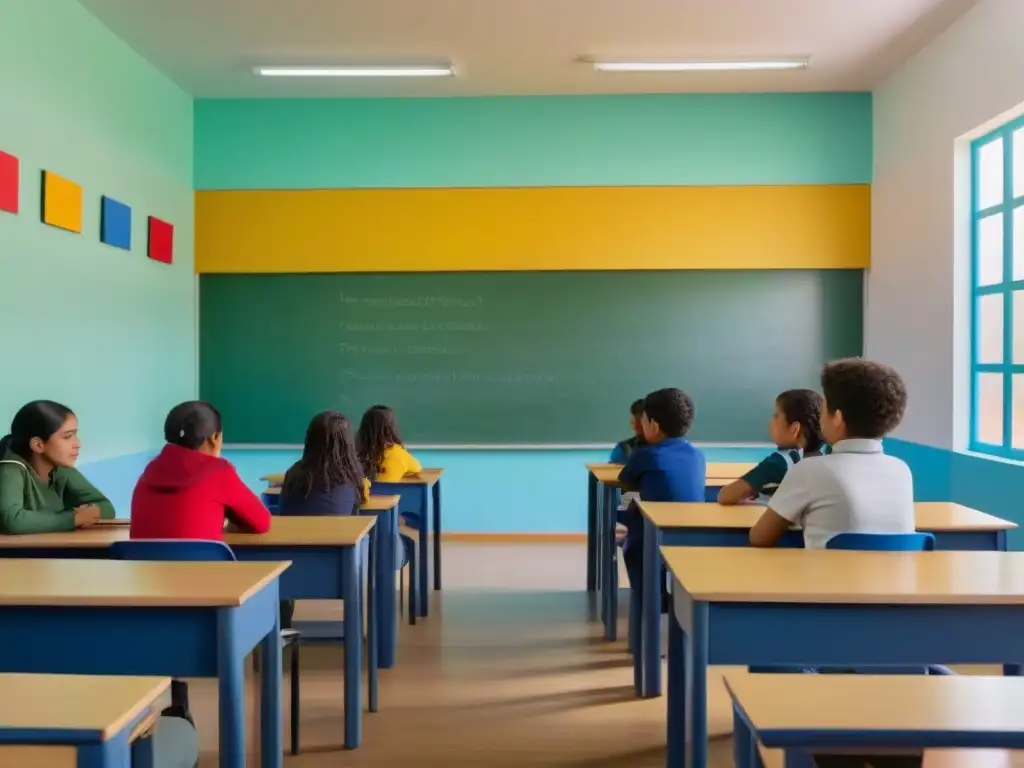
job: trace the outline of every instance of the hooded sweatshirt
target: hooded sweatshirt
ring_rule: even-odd
[[[75,508],[86,505],[97,505],[104,520],[115,517],[113,505],[76,469],[69,467],[59,467],[53,470],[47,480],[40,479],[21,456],[9,451],[0,457],[0,534],[29,534],[75,530]]]
[[[130,538],[135,539],[156,539],[160,538],[222,540],[225,520],[229,520],[245,532],[265,533],[269,530],[271,521],[270,513],[255,494],[242,482],[232,464],[225,459],[169,444],[147,466],[135,488],[132,499]]]

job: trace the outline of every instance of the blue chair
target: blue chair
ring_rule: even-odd
[[[236,561],[234,553],[224,542],[208,540],[155,539],[151,540],[132,540],[115,542],[111,547],[111,558],[119,560],[153,561],[228,562]],[[290,685],[291,707],[291,754],[296,755],[299,751],[300,707],[300,633],[293,629],[283,629],[280,634],[283,648],[291,648]]]
[[[880,534],[862,533],[845,533],[834,536],[827,544],[825,549],[868,551],[933,551],[935,543],[934,535],[926,533]]]
[[[826,549],[833,550],[895,552],[922,551],[934,551],[935,541],[933,534],[916,532],[895,534],[845,533],[834,536],[827,542]],[[939,665],[931,665],[924,667],[891,666],[856,668],[855,672],[866,674],[906,674],[951,675],[956,674],[947,667]],[[806,673],[829,672],[840,668],[834,667],[819,667],[812,669],[770,666],[771,667],[750,667],[748,671],[758,673]]]

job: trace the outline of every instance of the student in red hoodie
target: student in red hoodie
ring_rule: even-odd
[[[222,540],[225,520],[229,520],[245,532],[267,533],[271,523],[270,513],[255,494],[242,482],[232,464],[220,457],[223,438],[221,415],[211,404],[190,400],[171,409],[165,421],[164,433],[167,444],[147,466],[137,484],[132,497],[130,535],[131,539],[177,539]],[[174,679],[171,690],[171,705],[162,715],[183,718],[194,725],[189,706],[187,684]]]
[[[131,507],[131,539],[188,539],[221,540],[226,519],[245,532],[266,533],[271,525],[270,513],[255,494],[243,483],[231,463],[220,457],[222,442],[221,414],[209,403],[192,401],[177,405],[167,416],[164,429],[167,445],[147,466],[134,490]]]

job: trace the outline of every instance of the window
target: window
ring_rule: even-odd
[[[970,446],[972,450],[1024,461],[1024,122],[1023,118],[1005,125],[973,142],[971,148],[972,190],[972,210],[971,421]]]

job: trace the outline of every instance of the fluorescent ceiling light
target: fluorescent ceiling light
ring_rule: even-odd
[[[344,66],[260,66],[253,68],[256,74],[268,77],[313,77],[317,78],[348,77],[445,77],[454,75],[454,68],[450,65],[399,65],[389,66],[348,65]]]
[[[770,60],[702,60],[680,61],[596,61],[591,63],[597,71],[620,72],[671,72],[716,71],[769,70],[790,70],[807,68],[809,63],[807,59],[774,59]]]

